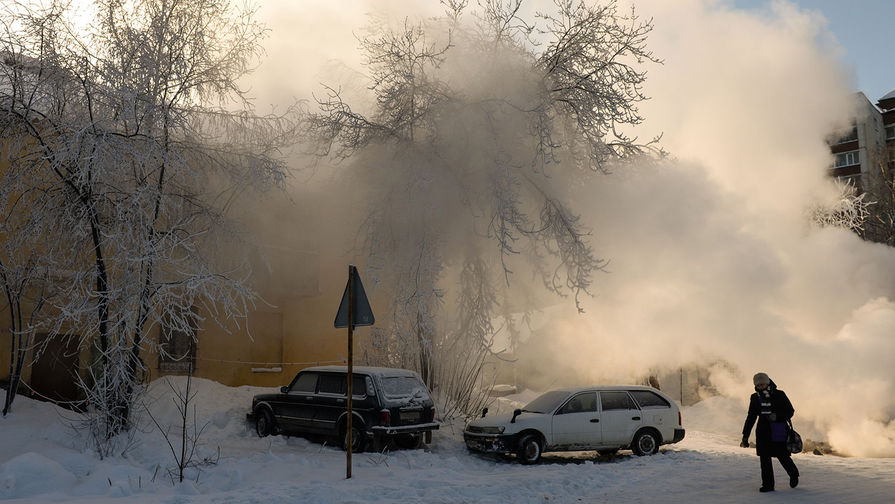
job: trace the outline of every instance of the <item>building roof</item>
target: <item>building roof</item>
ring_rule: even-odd
[[[893,89],[885,95],[879,99],[880,101],[890,99],[895,98],[895,89]]]

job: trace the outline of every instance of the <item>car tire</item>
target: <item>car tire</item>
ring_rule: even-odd
[[[358,425],[359,422],[355,421],[352,425],[352,453],[359,453],[363,451],[366,443],[365,433],[361,426]],[[341,446],[343,451],[347,451],[348,448],[347,443],[347,425],[344,423],[340,429]]]
[[[642,456],[654,455],[658,452],[659,444],[659,437],[656,432],[648,429],[638,432],[634,437],[631,447],[635,455]]]
[[[414,434],[400,434],[395,437],[395,442],[396,446],[402,449],[418,449],[422,446],[423,440],[423,435],[416,433]]]
[[[258,436],[262,438],[274,434],[275,432],[274,420],[271,414],[267,409],[256,411],[255,418],[255,429]]]
[[[535,464],[540,458],[542,451],[542,447],[541,442],[538,436],[534,434],[529,434],[522,437],[518,443],[517,448],[517,458],[519,462],[525,465]]]
[[[613,449],[607,449],[597,450],[597,453],[601,456],[609,456],[614,455],[619,451],[618,447]]]

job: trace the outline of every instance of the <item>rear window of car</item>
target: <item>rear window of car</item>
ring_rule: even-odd
[[[414,376],[392,376],[382,378],[382,382],[383,392],[385,396],[390,398],[409,397],[417,395],[428,396],[425,386],[419,379]]]
[[[654,392],[642,390],[640,391],[630,391],[631,394],[642,408],[649,408],[660,407],[664,408],[671,407],[668,401]]]
[[[605,391],[600,392],[602,407],[602,411],[615,410],[621,410],[638,409],[638,407],[631,398],[626,391]]]

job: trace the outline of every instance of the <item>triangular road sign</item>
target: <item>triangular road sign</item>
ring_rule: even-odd
[[[363,287],[362,283],[355,267],[351,265],[351,272],[349,282],[354,279],[353,292],[353,327],[374,325],[375,320],[373,313]],[[334,323],[334,328],[345,328],[349,326],[348,313],[349,286],[346,282],[346,287],[337,312]]]

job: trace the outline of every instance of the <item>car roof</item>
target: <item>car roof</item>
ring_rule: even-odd
[[[374,375],[386,377],[397,376],[418,376],[414,371],[398,368],[378,367],[370,366],[353,366],[353,373],[358,374]],[[302,369],[301,372],[313,371],[314,372],[330,372],[347,373],[347,366],[341,366],[331,365],[329,366],[318,366]]]
[[[592,386],[568,387],[556,389],[554,390],[572,393],[600,390],[598,391],[648,391],[655,392],[665,395],[661,392],[662,391],[649,386],[639,385],[596,385]]]

